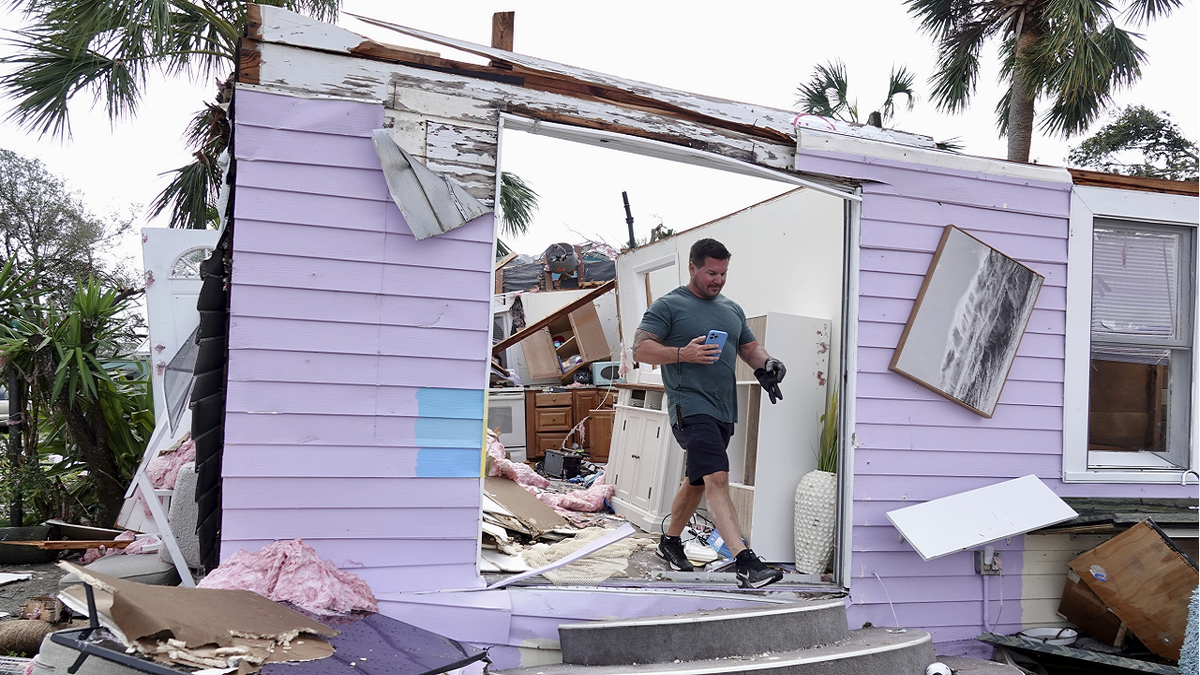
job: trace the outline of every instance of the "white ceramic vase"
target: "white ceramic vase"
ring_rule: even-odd
[[[796,490],[794,518],[795,565],[798,573],[815,575],[824,573],[832,556],[836,523],[837,474],[815,469],[803,476]]]

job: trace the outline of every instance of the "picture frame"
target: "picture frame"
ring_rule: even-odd
[[[1043,276],[954,225],[947,225],[944,231],[891,361],[889,369],[986,418],[992,417],[1044,281]]]

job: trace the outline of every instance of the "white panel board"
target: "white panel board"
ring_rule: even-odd
[[[1079,515],[1034,475],[1023,477],[889,512],[887,516],[901,534],[926,561],[960,551],[977,548],[991,542],[1021,534],[1068,520]]]

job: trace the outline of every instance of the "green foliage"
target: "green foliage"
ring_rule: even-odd
[[[533,220],[533,213],[538,209],[538,194],[519,175],[509,172],[502,172],[499,201],[502,232],[514,236],[519,236],[525,234]]]
[[[128,302],[135,292],[105,287],[93,278],[78,284],[68,304],[28,305],[8,317],[8,321],[0,328],[0,352],[28,384],[30,409],[25,418],[38,421],[35,434],[26,435],[25,460],[41,467],[46,481],[31,480],[21,488],[29,488],[37,507],[46,511],[71,511],[97,525],[110,526],[121,508],[124,492],[153,429],[152,405],[147,379],[129,379],[118,370],[136,326],[128,311]],[[28,476],[29,467],[14,466],[11,456],[6,471]]]
[[[820,418],[822,425],[820,434],[818,464],[818,470],[836,473],[838,468],[838,423],[839,391],[835,384],[830,390],[828,397],[826,410]]]
[[[849,99],[849,82],[845,64],[840,59],[815,66],[809,81],[799,86],[797,104],[801,106],[804,112],[853,123],[859,123],[857,102]],[[889,76],[888,88],[885,99],[876,111],[880,113],[883,124],[893,119],[896,111],[895,101],[897,96],[904,96],[906,100],[906,110],[911,111],[918,97],[914,89],[915,75],[903,65],[897,70],[894,65]]]
[[[931,79],[933,100],[944,112],[963,112],[976,91],[980,54],[986,42],[997,39],[1002,63],[1001,81],[1010,85],[996,108],[1000,135],[1031,134],[1034,122],[1032,104],[1042,97],[1050,102],[1039,124],[1044,133],[1068,137],[1083,133],[1111,102],[1114,91],[1138,81],[1146,55],[1136,42],[1141,36],[1117,25],[1122,14],[1137,25],[1167,16],[1182,0],[1125,0],[1123,13],[1116,1],[1102,0],[904,0],[911,14],[919,18],[921,29],[937,41],[938,69]],[[1023,92],[1022,105],[1010,106],[1013,90]],[[1024,147],[1024,156],[1015,156],[1011,145],[1009,159],[1028,162],[1028,147]]]
[[[1071,165],[1124,175],[1188,181],[1197,181],[1197,142],[1188,140],[1166,112],[1159,114],[1139,105],[1127,107],[1108,124],[1069,152],[1068,161]]]
[[[0,91],[17,101],[8,118],[34,133],[60,138],[70,137],[69,104],[77,96],[85,93],[101,104],[112,122],[136,115],[151,74],[188,75],[204,78],[223,68],[231,71],[246,18],[246,3],[240,0],[7,0],[10,6],[23,12],[27,25],[7,40],[14,52],[0,61],[10,67],[0,79]],[[170,208],[174,227],[204,227],[209,221],[209,212],[197,203],[211,204],[215,195],[213,176],[215,159],[228,143],[228,131],[216,126],[198,144],[190,133],[191,148],[198,153],[196,162],[175,172],[172,182],[155,201],[155,214]],[[331,21],[336,19],[341,0],[266,0],[261,2]]]
[[[131,285],[135,278],[133,272],[125,268],[103,264],[98,254],[111,249],[122,235],[130,230],[131,218],[114,216],[102,217],[91,213],[82,200],[61,178],[51,173],[39,160],[26,158],[7,150],[0,149],[0,255],[4,261],[12,261],[25,275],[38,277],[37,290],[50,298],[69,297],[78,279],[96,276],[113,285]]]

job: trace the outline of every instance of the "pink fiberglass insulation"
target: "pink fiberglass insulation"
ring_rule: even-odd
[[[514,462],[506,457],[504,447],[494,435],[489,432],[488,441],[488,454],[492,462],[488,474],[492,477],[504,476],[523,486],[531,486],[543,488],[549,486],[550,481],[539,475],[530,467],[522,463]]]
[[[197,585],[202,588],[240,589],[249,590],[276,602],[288,602],[302,609],[321,615],[338,615],[356,611],[379,612],[376,600],[368,584],[357,575],[338,569],[333,563],[321,559],[315,550],[299,539],[273,543],[254,553],[239,549]]]
[[[561,509],[570,511],[594,513],[605,509],[605,501],[613,496],[615,490],[614,486],[602,484],[602,478],[587,489],[564,494],[543,493],[537,495],[539,500],[557,510]]]
[[[155,487],[162,489],[174,489],[180,469],[182,465],[195,459],[195,443],[191,440],[189,435],[177,448],[161,454],[153,458],[146,466],[145,473]]]
[[[145,537],[137,540],[135,533],[131,531],[125,531],[115,537],[115,541],[133,541],[126,548],[103,547],[87,549],[82,557],[81,564],[86,565],[101,558],[116,555],[132,555],[156,552],[156,550],[144,550],[152,545],[161,543],[157,537]]]

